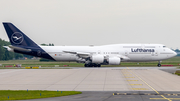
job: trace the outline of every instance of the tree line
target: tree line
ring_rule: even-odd
[[[7,60],[18,59],[24,57],[24,55],[22,54],[11,52],[10,52],[2,46],[6,46],[10,45],[10,42],[3,40],[0,38],[0,60]]]

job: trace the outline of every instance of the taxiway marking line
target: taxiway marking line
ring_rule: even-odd
[[[166,98],[151,98],[149,99],[156,100],[162,100]],[[168,101],[176,100],[180,100],[180,98],[167,98],[171,100]]]
[[[128,84],[131,85],[135,85],[142,86],[144,84]]]
[[[137,80],[126,80],[129,81],[139,81]]]
[[[160,95],[165,99],[166,99],[170,101],[173,101],[168,98],[164,97],[164,95]]]
[[[153,90],[158,94],[160,93],[152,87],[146,82],[143,80],[137,75],[133,72],[127,67],[128,71],[129,69],[131,73],[132,73],[142,81]]]
[[[140,79],[142,81],[153,90],[158,94],[160,93],[156,90],[146,82],[137,75],[127,67],[128,70],[130,70],[130,72]],[[160,95],[164,98],[163,99],[170,101],[173,101],[171,99],[167,98],[162,95]]]
[[[136,78],[134,77],[124,77],[127,78]]]
[[[149,89],[143,88],[130,88],[133,90],[147,90]]]

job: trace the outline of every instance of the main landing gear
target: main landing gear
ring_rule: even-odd
[[[88,64],[84,64],[84,67],[101,67],[101,65],[99,64],[90,63]]]
[[[160,60],[157,66],[160,67],[161,67],[161,62]]]

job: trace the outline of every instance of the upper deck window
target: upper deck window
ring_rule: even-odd
[[[163,46],[164,49],[166,46]]]

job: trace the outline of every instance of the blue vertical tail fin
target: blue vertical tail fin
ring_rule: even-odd
[[[7,23],[3,22],[3,24],[9,39],[11,43],[11,46],[3,46],[6,48],[10,51],[12,51],[18,53],[30,55],[38,57],[47,58],[47,59],[56,60],[54,59],[46,52],[39,46],[34,42],[27,36],[11,23]]]
[[[26,46],[34,47],[38,47],[38,45],[34,42],[27,36],[22,32],[15,26],[11,23],[7,23],[3,22],[4,27],[7,33],[9,39],[11,43],[11,45]]]

